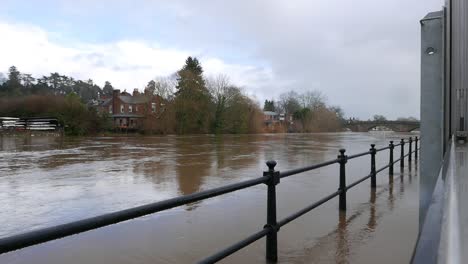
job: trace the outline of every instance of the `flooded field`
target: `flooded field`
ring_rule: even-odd
[[[71,138],[34,136],[28,137],[0,136],[0,218],[0,238],[178,196],[261,176],[266,167],[265,161],[271,159],[278,161],[277,170],[288,170],[336,158],[339,148],[347,148],[347,155],[367,151],[371,142],[380,147],[388,145],[389,141],[416,134],[401,134],[389,132],[366,133],[282,134],[212,136],[208,135],[188,136]],[[255,187],[59,240],[0,255],[0,263],[193,263],[263,228],[266,220],[266,186],[260,185]],[[418,220],[418,166],[414,163],[402,171],[396,165],[394,177],[389,177],[387,169],[378,175],[376,191],[371,191],[369,180],[348,191],[348,212],[339,214],[336,198],[282,228],[279,233],[279,263],[408,263],[416,240]],[[278,220],[338,190],[338,164],[286,178],[277,187]],[[265,241],[262,239],[225,259],[222,263],[265,263]],[[348,183],[367,175],[370,170],[370,156],[347,162],[347,179]],[[388,163],[388,150],[377,154],[377,169]],[[395,152],[395,158],[399,158],[399,146]]]

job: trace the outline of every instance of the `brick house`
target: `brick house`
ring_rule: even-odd
[[[124,91],[121,94],[120,90],[114,90],[112,96],[109,98],[102,98],[98,108],[101,113],[108,113],[112,119],[114,128],[127,129],[141,129],[143,125],[144,119],[150,115],[154,115],[156,117],[161,113],[162,99],[158,96],[140,93],[135,88],[132,95]]]

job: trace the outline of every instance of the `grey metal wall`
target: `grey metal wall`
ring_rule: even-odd
[[[420,224],[423,220],[430,201],[443,155],[446,150],[449,139],[453,134],[468,136],[468,0],[445,0],[444,12],[437,12],[429,13],[421,22],[421,137],[420,217]],[[435,48],[430,53],[428,48]]]
[[[421,21],[421,139],[420,202],[420,229],[426,214],[427,209],[429,206],[442,162],[444,150],[444,113],[445,91],[444,87],[445,81],[444,61],[445,57],[444,44],[444,15],[443,11],[429,13]]]
[[[444,12],[437,12],[429,13],[421,22],[421,151],[420,206],[420,224],[423,221],[432,193],[436,180],[438,169],[450,137],[454,134],[468,136],[468,0],[445,0]],[[428,54],[428,47],[435,47],[433,55]]]
[[[450,89],[452,93],[452,125],[456,131],[468,131],[467,109],[468,67],[468,0],[450,0],[446,2],[448,17],[447,31],[450,32],[449,40],[450,40],[449,52],[447,59],[449,60],[450,70],[448,78],[450,78]]]

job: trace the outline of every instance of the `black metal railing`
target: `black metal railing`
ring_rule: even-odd
[[[262,177],[244,181],[212,189],[170,199],[133,208],[77,221],[70,223],[42,229],[0,239],[0,254],[76,234],[162,211],[247,188],[261,184],[267,184],[267,220],[263,229],[213,255],[203,259],[198,263],[214,263],[266,236],[266,258],[270,261],[277,261],[278,257],[277,235],[280,228],[294,220],[332,199],[339,196],[339,210],[346,211],[346,194],[348,190],[370,178],[371,182],[370,187],[375,189],[377,185],[377,174],[388,168],[390,174],[394,174],[394,164],[400,162],[400,167],[404,168],[404,160],[407,156],[409,164],[412,160],[412,153],[417,162],[418,136],[413,140],[410,136],[408,143],[402,138],[399,144],[394,144],[392,140],[388,146],[377,149],[373,143],[369,151],[349,156],[345,155],[346,149],[340,149],[336,159],[306,167],[282,172],[275,170],[276,161],[267,161],[268,171],[264,172]],[[276,196],[276,186],[280,183],[280,179],[308,171],[328,166],[334,164],[339,164],[339,185],[338,190],[297,212],[278,221],[277,217]],[[346,186],[346,165],[348,161],[366,155],[371,155],[370,174]],[[376,155],[380,152],[389,149],[389,163],[382,168],[376,169]],[[394,149],[400,145],[400,159],[394,160]],[[404,150],[405,143],[409,144],[409,149],[407,155]],[[413,141],[415,145],[415,150],[411,150]]]

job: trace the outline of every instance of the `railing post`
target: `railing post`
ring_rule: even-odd
[[[415,140],[415,161],[417,161],[418,157],[418,138],[416,135]]]
[[[268,187],[267,194],[267,223],[264,228],[268,228],[270,230],[266,237],[266,257],[268,261],[276,262],[278,258],[277,255],[277,233],[279,229],[277,224],[276,203],[276,186],[280,181],[280,173],[274,169],[277,163],[276,161],[271,160],[266,162],[267,167],[270,169],[262,174],[269,177],[266,183]]]
[[[370,152],[371,156],[371,188],[376,188],[376,170],[375,159],[376,153],[375,144],[371,144]]]
[[[346,211],[346,169],[345,165],[347,162],[347,156],[344,154],[346,150],[344,149],[339,149],[340,155],[338,155],[338,162],[340,166],[339,187],[340,194],[339,195],[339,210],[344,211]]]
[[[401,139],[400,143],[401,145],[400,161],[400,167],[403,168],[404,166],[404,143],[405,145],[404,139]]]
[[[389,148],[390,153],[389,156],[389,174],[393,175],[394,173],[394,159],[393,155],[394,147],[393,141],[390,141]]]
[[[408,159],[408,163],[410,166],[412,159],[412,137],[409,137],[409,152]]]

